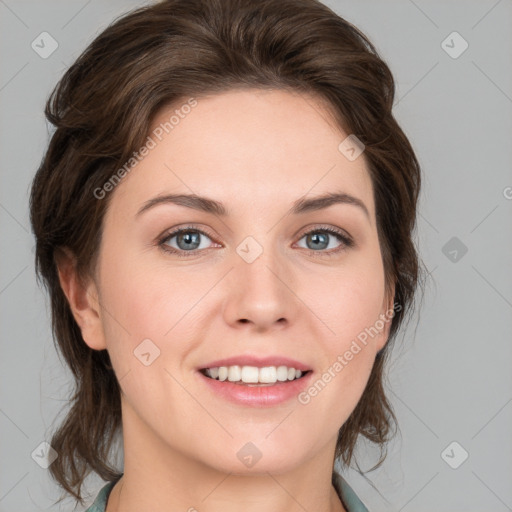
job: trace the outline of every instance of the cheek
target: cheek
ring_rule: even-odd
[[[132,368],[134,362],[138,362],[133,356],[145,347],[163,356],[171,350],[176,353],[186,351],[196,323],[196,316],[200,310],[200,300],[211,286],[207,277],[188,268],[171,270],[161,265],[146,264],[143,258],[117,258],[102,271],[103,309],[104,314],[102,319],[108,347],[112,357],[118,359],[120,373],[128,367]],[[172,357],[163,358],[159,360],[173,361]]]
[[[329,418],[328,422],[333,434],[348,418],[356,406],[367,384],[375,359],[376,350],[375,343],[381,332],[376,328],[382,325],[378,323],[384,290],[379,281],[369,276],[362,277],[353,275],[352,277],[345,276],[329,294],[317,299],[318,306],[324,301],[323,307],[319,308],[319,316],[330,329],[321,329],[324,333],[328,331],[328,335],[319,336],[319,352],[324,354],[321,370],[311,386],[299,400],[303,404],[311,403],[316,416]]]
[[[384,290],[377,281],[369,281],[361,285],[355,283],[353,287],[347,287],[340,291],[338,296],[340,306],[334,319],[335,323],[334,329],[343,345],[347,345],[348,349],[349,342],[356,339],[364,343],[372,340],[378,335],[379,319],[380,311],[381,312]]]
[[[171,277],[169,271],[161,268],[155,269],[127,259],[124,263],[117,259],[116,264],[104,269],[102,283],[104,307],[103,323],[109,354],[125,398],[137,409],[143,409],[165,391],[180,397],[181,389],[171,376],[179,376],[181,359],[188,349],[190,336],[184,331],[193,323],[194,311],[193,306],[204,292],[199,282],[193,282],[184,278],[186,273],[173,272]]]
[[[368,265],[361,264],[353,265],[347,265],[336,271],[331,271],[323,276],[317,275],[313,278],[309,278],[304,290],[308,290],[306,302],[329,329],[325,330],[330,333],[328,337],[338,350],[350,346],[350,341],[358,337],[363,338],[365,332],[371,331],[375,337],[375,326],[382,327],[378,321],[382,308],[385,293],[383,269],[377,262],[373,261]]]
[[[314,295],[310,293],[309,298],[316,314],[322,321],[322,334],[318,338],[321,349],[325,355],[316,388],[320,390],[326,388],[325,401],[319,400],[318,407],[331,408],[339,414],[338,419],[344,421],[356,405],[365,388],[374,363],[376,352],[375,345],[383,330],[383,323],[380,317],[385,292],[383,270],[376,259],[366,264],[363,260],[360,264],[348,265],[320,279],[312,279],[308,286],[308,290],[315,290]],[[324,287],[319,286],[323,281]]]
[[[154,336],[161,337],[186,313],[194,296],[200,288],[196,288],[195,277],[193,273],[172,271],[168,268],[147,263],[143,256],[125,254],[124,258],[116,257],[109,260],[105,257],[106,264],[102,270],[102,285],[104,301],[110,306],[110,318],[105,318],[110,322],[114,319],[126,329],[134,339]]]

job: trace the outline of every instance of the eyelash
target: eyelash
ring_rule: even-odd
[[[339,248],[328,251],[322,250],[316,251],[312,250],[308,250],[315,257],[330,257],[335,255],[354,246],[354,241],[344,233],[338,230],[328,226],[324,227],[320,226],[313,229],[302,234],[299,240],[312,233],[327,233],[336,237],[342,244]],[[196,232],[206,236],[213,240],[214,238],[208,231],[197,228],[193,226],[186,226],[165,234],[163,237],[158,240],[158,246],[162,248],[165,252],[170,253],[179,257],[187,257],[196,256],[198,252],[209,249],[197,249],[190,251],[177,250],[173,248],[169,248],[165,242],[177,235],[184,232]]]

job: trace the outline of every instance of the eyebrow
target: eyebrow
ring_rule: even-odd
[[[224,217],[228,216],[229,212],[222,203],[210,198],[199,196],[195,194],[169,194],[156,197],[146,201],[138,211],[136,217],[140,216],[144,212],[160,204],[174,204]],[[302,197],[295,201],[287,214],[292,214],[296,215],[324,209],[336,204],[346,204],[355,206],[362,210],[370,221],[370,214],[365,204],[358,198],[346,193],[340,192],[333,192],[310,198]]]

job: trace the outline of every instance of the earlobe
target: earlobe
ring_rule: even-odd
[[[60,284],[65,295],[75,320],[80,328],[85,343],[91,348],[97,350],[102,350],[106,348],[99,308],[100,307],[96,285],[91,278],[85,284],[76,271],[76,257],[69,249],[64,247],[58,250],[55,257],[57,266]]]

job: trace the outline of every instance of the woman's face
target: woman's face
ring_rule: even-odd
[[[311,97],[282,91],[238,90],[203,98],[162,111],[155,119],[147,152],[115,188],[106,214],[94,290],[100,301],[98,324],[83,329],[84,339],[93,349],[107,348],[122,390],[124,431],[159,458],[178,453],[199,463],[227,472],[282,471],[299,465],[326,447],[333,452],[338,431],[355,407],[365,387],[377,352],[386,343],[392,301],[385,297],[384,275],[377,233],[372,186],[363,155],[353,159],[353,153],[338,147],[349,134],[338,131],[322,106]],[[275,394],[272,386],[236,388],[243,397],[236,401],[215,390],[199,370],[219,360],[241,356],[292,359],[312,371],[300,381],[279,387],[294,386],[291,393]],[[147,202],[168,195],[197,195],[221,203],[225,212],[198,209],[198,203]],[[333,193],[354,196],[363,206],[350,202],[312,203],[296,212],[290,212],[296,203]],[[250,471],[245,455],[261,457]],[[269,401],[242,402],[259,394]],[[323,229],[337,230],[349,243]],[[171,235],[176,228],[188,228],[183,235]],[[224,381],[215,387],[232,386]]]

